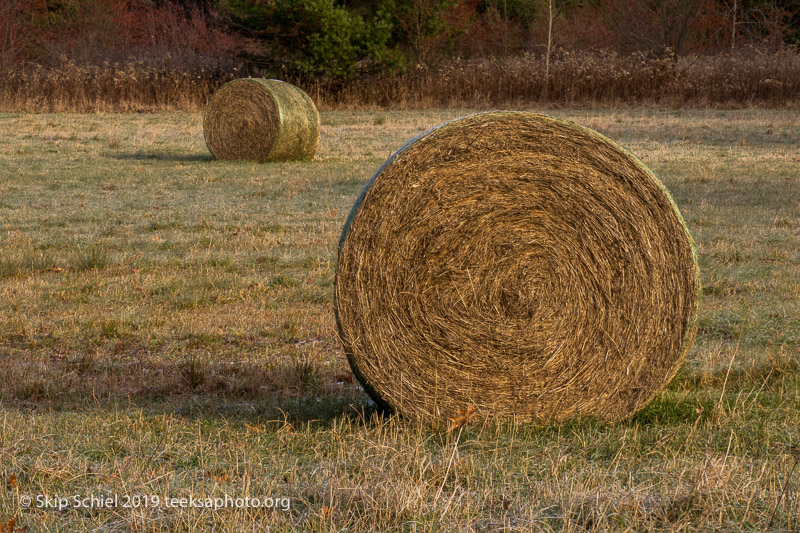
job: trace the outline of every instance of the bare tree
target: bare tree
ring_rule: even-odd
[[[550,68],[552,53],[554,45],[554,35],[553,30],[555,21],[563,11],[567,11],[572,7],[579,4],[581,0],[543,0],[541,6],[545,13],[545,18],[547,29],[547,39],[545,53],[545,77],[543,86],[542,99],[546,99],[549,89]]]
[[[30,28],[25,28],[22,23],[20,16],[21,6],[19,0],[6,0],[0,7],[0,71],[4,71],[12,67],[24,54],[25,47],[28,43],[28,36],[30,32]]]
[[[785,38],[789,33],[793,14],[800,14],[800,2],[793,6],[774,0],[764,0],[756,2],[748,0],[722,0],[714,5],[719,16],[726,17],[730,20],[728,39],[732,54],[741,43],[755,43],[777,47],[782,46]]]
[[[548,26],[547,33],[547,44],[545,66],[546,64],[545,73],[545,78],[543,88],[542,99],[546,100],[548,91],[549,83],[550,61],[552,49],[552,38],[553,16],[553,0],[548,0],[547,5],[547,22]]]
[[[704,0],[666,0],[662,1],[644,0],[616,0],[611,4],[606,21],[607,26],[617,34],[622,51],[648,51],[675,57],[682,52],[693,23],[699,14]]]

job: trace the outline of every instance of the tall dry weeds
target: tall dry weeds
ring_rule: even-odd
[[[9,72],[0,78],[0,109],[11,111],[36,112],[98,112],[183,110],[195,111],[203,108],[212,94],[224,83],[247,73],[234,68],[227,70],[186,70],[149,65],[142,61],[136,62],[107,64],[102,66],[65,63],[59,67],[50,69],[37,65]]]
[[[795,48],[777,51],[749,48],[730,54],[672,57],[655,57],[642,54],[621,55],[611,51],[589,52],[556,51],[551,59],[548,88],[545,93],[545,57],[533,54],[512,57],[454,60],[437,66],[415,65],[398,75],[383,75],[344,82],[332,82],[286,79],[307,91],[321,109],[386,107],[399,108],[453,107],[496,107],[541,103],[575,106],[616,105],[665,105],[681,107],[762,105],[772,107],[796,106],[800,101],[800,54]],[[174,66],[165,67],[139,61],[91,66],[66,63],[56,68],[33,66],[6,72],[0,79],[0,109],[7,111],[118,111],[201,110],[218,87],[233,78],[260,74],[249,68],[185,69]]]
[[[695,107],[710,105],[743,105],[792,106],[800,102],[800,54],[792,49],[776,52],[748,49],[734,55],[690,56],[677,58],[648,56],[641,53],[622,55],[609,51],[595,53],[560,50],[551,59],[548,90],[544,93],[545,73],[545,57],[529,54],[517,57],[456,60],[439,67],[414,66],[404,76],[377,78],[368,83],[352,83],[335,92],[324,86],[310,90],[322,100],[318,104],[325,108],[371,105],[397,107],[477,106],[482,107],[526,103],[553,103],[573,106],[594,105],[636,105],[645,104]]]

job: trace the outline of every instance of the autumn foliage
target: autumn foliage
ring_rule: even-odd
[[[590,0],[397,0],[381,2],[321,0],[4,0],[0,5],[0,107],[5,109],[56,110],[200,108],[217,87],[236,76],[261,75],[288,80],[303,87],[322,105],[492,105],[524,98],[560,102],[663,101],[675,103],[787,103],[797,85],[800,6],[788,0]],[[544,83],[545,54],[553,63]],[[730,81],[731,73],[741,74],[742,81]]]

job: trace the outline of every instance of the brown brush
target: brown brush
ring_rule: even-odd
[[[593,416],[608,420],[626,419],[651,400],[678,371],[693,340],[699,300],[699,274],[694,243],[673,200],[656,176],[638,159],[600,134],[569,122],[529,113],[495,112],[474,115],[440,125],[411,141],[388,160],[366,185],[350,214],[340,240],[336,276],[335,307],[339,332],[355,375],[377,402],[409,417],[443,424],[471,405],[479,418],[499,416],[536,421],[560,421],[577,416]]]
[[[245,159],[257,161],[295,160],[314,158],[318,146],[320,125],[318,113],[312,100],[300,89],[283,81],[252,78],[234,80],[223,85],[210,99],[204,115],[204,134],[208,148],[216,158],[224,160]]]

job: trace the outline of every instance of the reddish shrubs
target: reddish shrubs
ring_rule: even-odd
[[[366,76],[377,69],[364,68],[349,76],[313,76],[273,50],[272,61],[256,61],[272,41],[253,32],[238,34],[230,13],[220,15],[207,4],[205,9],[162,0],[2,0],[0,8],[0,110],[55,111],[202,109],[211,93],[232,78],[253,75],[277,76],[305,89],[322,108],[391,106],[396,107],[456,106],[493,107],[543,102],[567,105],[797,105],[800,92],[800,56],[796,48],[781,45],[792,16],[800,18],[800,13],[750,11],[740,14],[735,51],[731,51],[731,12],[713,0],[672,1],[654,4],[631,0],[610,0],[558,9],[555,16],[553,41],[555,46],[546,88],[543,43],[547,41],[544,12],[533,4],[513,4],[518,12],[506,11],[505,4],[469,0],[445,1],[398,2],[392,29],[392,52],[407,61],[404,68]],[[671,21],[684,23],[685,33],[657,35],[652,29]],[[428,26],[420,25],[421,7],[434,6],[441,15]],[[247,64],[245,56],[258,65],[279,65],[268,72]]]

